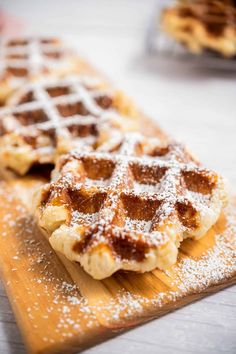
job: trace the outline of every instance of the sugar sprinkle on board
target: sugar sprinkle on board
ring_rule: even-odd
[[[94,280],[89,276],[76,264],[70,262],[60,255],[56,255],[45,238],[38,229],[32,217],[23,202],[12,196],[12,191],[15,186],[1,182],[0,189],[0,214],[2,222],[0,229],[0,249],[2,256],[1,270],[6,289],[19,325],[27,346],[31,354],[39,350],[43,353],[64,352],[68,350],[76,352],[108,338],[121,331],[182,306],[219,289],[234,283],[236,279],[236,239],[236,213],[234,205],[229,206],[227,212],[202,240],[196,241],[186,240],[181,247],[178,263],[165,272],[157,270],[143,274],[135,274],[119,272],[112,277],[101,281]],[[28,189],[27,179],[17,190],[24,194],[24,200],[30,197],[32,182]]]

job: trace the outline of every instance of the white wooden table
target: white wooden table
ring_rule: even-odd
[[[25,20],[25,32],[29,34],[55,34],[67,36],[88,59],[110,76],[116,83],[133,97],[145,111],[159,122],[161,126],[175,136],[185,141],[190,147],[209,166],[222,172],[230,181],[232,188],[236,193],[236,73],[211,72],[202,70],[192,70],[183,66],[167,63],[161,64],[150,62],[145,56],[143,50],[144,34],[155,4],[155,0],[86,0],[82,1],[70,0],[29,1],[1,0],[0,5],[9,12]],[[111,354],[172,353],[236,353],[236,287],[230,288],[150,323],[128,332],[114,339],[86,351],[86,354],[98,353]],[[0,354],[23,354],[25,350],[9,304],[2,287],[0,287]]]

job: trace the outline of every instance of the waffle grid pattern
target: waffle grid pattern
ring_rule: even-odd
[[[25,78],[34,76],[46,70],[54,69],[55,65],[61,65],[61,62],[69,52],[69,51],[59,39],[53,38],[21,38],[17,39],[2,39],[0,42],[0,70],[1,76],[9,74],[17,78]]]
[[[180,4],[179,11],[180,16],[185,17],[190,17],[197,18],[205,26],[208,31],[216,36],[222,34],[227,25],[236,28],[236,5],[235,1],[229,0],[220,1],[218,0],[207,0],[209,1],[201,0],[195,0],[193,1],[188,1],[184,4]]]
[[[65,139],[64,148],[67,142],[69,151],[73,141],[73,146],[88,147],[92,147],[102,130],[109,129],[109,123],[113,120],[119,120],[119,115],[112,107],[113,101],[112,92],[103,91],[100,87],[101,81],[87,77],[78,77],[74,76],[59,80],[52,79],[45,81],[39,81],[26,86],[23,90],[17,93],[12,99],[13,106],[2,108],[0,111],[1,127],[1,138],[3,142],[0,148],[1,153],[7,148],[5,139],[12,137],[8,142],[10,146],[16,142],[16,135],[24,140],[18,145],[26,144],[39,154],[45,152],[45,148],[49,149],[52,153],[58,148],[58,144],[62,146]]]
[[[65,250],[65,239],[58,247],[58,230],[63,229],[64,235],[71,230],[80,229],[80,239],[70,245],[73,258],[78,260],[84,254],[94,253],[97,248],[108,247],[114,258],[124,264],[118,267],[122,268],[126,262],[137,262],[142,265],[150,251],[163,247],[171,241],[178,247],[179,243],[186,237],[201,237],[214,221],[216,216],[207,221],[213,207],[212,197],[218,188],[218,176],[213,172],[200,167],[196,162],[185,150],[182,145],[175,143],[164,146],[158,146],[144,152],[141,139],[135,134],[130,134],[113,153],[103,152],[73,153],[63,158],[58,169],[56,181],[43,188],[40,201],[41,211],[40,221],[44,228],[50,231],[47,224],[48,220],[48,211],[53,212],[62,207],[66,210],[67,217],[59,228],[56,220],[56,230],[52,235],[53,246],[58,250]]]
[[[196,0],[192,1],[179,1],[176,6],[168,8],[163,12],[163,28],[178,40],[186,45],[193,53],[201,53],[205,48],[222,54],[227,57],[232,57],[236,55],[236,5],[235,1],[229,0],[220,1],[218,0],[210,0],[206,1],[200,0]]]
[[[94,206],[99,213],[98,224],[103,224],[104,219],[108,229],[111,224],[119,227],[119,223],[114,225],[114,220],[120,220],[116,213],[126,214],[119,205],[125,205],[125,209],[128,215],[138,216],[129,218],[136,221],[137,225],[132,231],[132,239],[137,229],[142,230],[143,221],[150,221],[150,228],[146,234],[151,241],[155,240],[155,231],[162,222],[177,213],[184,229],[198,226],[195,219],[197,211],[193,206],[193,202],[201,211],[201,203],[210,196],[216,183],[216,174],[196,166],[192,159],[186,156],[181,145],[169,145],[164,149],[156,150],[155,153],[164,155],[160,156],[137,156],[137,140],[129,141],[124,142],[118,153],[113,154],[96,152],[78,154],[74,153],[70,158],[78,161],[78,168],[75,173],[75,177],[84,175],[78,169],[85,170],[85,179],[78,182],[84,194],[81,202],[76,205],[86,212],[87,200],[90,204],[94,199],[100,201]],[[73,197],[73,176],[72,179],[71,192],[72,200],[76,200],[77,186]],[[188,215],[192,215],[192,221],[180,214],[184,209]],[[141,216],[141,212],[143,213],[140,225],[138,225],[138,221]],[[85,218],[90,213],[84,213]],[[150,231],[154,233],[150,237]],[[191,197],[191,191],[194,192]],[[63,184],[65,179],[63,176]]]

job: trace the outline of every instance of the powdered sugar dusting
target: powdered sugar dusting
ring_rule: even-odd
[[[236,215],[234,206],[230,206],[227,210],[227,224],[225,230],[221,233],[216,235],[215,240],[215,245],[209,250],[197,259],[189,257],[185,258],[165,272],[170,281],[171,287],[163,292],[152,292],[152,296],[150,296],[151,285],[145,282],[145,278],[143,279],[144,285],[144,294],[142,295],[130,292],[125,289],[117,294],[106,306],[101,303],[98,310],[101,315],[105,320],[114,322],[124,320],[133,320],[136,316],[142,318],[143,314],[150,310],[154,314],[154,309],[162,308],[167,304],[174,303],[186,296],[188,296],[192,293],[200,293],[212,286],[225,282],[232,277],[236,275]],[[144,296],[146,290],[149,293],[148,296]]]
[[[182,298],[192,293],[202,292],[211,286],[224,282],[236,274],[236,264],[235,260],[236,254],[236,214],[233,206],[226,211],[227,219],[226,229],[216,235],[214,246],[204,254],[196,258],[185,258],[163,274],[169,279],[166,288],[161,291],[155,290],[155,286],[159,281],[157,272],[133,276],[124,273],[118,274],[113,277],[114,282],[118,281],[120,289],[115,293],[110,294],[110,298],[105,301],[98,298],[94,306],[94,292],[85,297],[83,296],[84,292],[83,283],[79,290],[70,278],[65,278],[64,272],[59,269],[55,273],[55,263],[56,259],[54,254],[47,245],[47,241],[37,235],[35,223],[25,208],[12,197],[8,189],[0,189],[0,207],[1,213],[4,211],[0,240],[7,248],[10,244],[12,259],[4,255],[3,262],[7,261],[12,267],[12,272],[22,274],[25,261],[27,265],[27,283],[10,276],[6,281],[7,286],[23,288],[29,301],[26,311],[28,317],[32,324],[32,331],[38,331],[38,325],[44,325],[45,334],[43,341],[50,343],[58,341],[58,335],[61,342],[68,338],[80,335],[87,331],[94,330],[102,324],[109,324],[115,328],[121,328],[135,322],[141,322],[155,315],[161,307],[163,312],[166,304],[171,309],[171,303],[176,303]],[[134,290],[138,276],[138,284],[144,284],[138,291],[127,290],[127,281]],[[54,318],[54,325],[47,331],[49,318]],[[14,302],[20,301],[15,292]],[[20,262],[24,257],[24,263]],[[39,315],[41,320],[37,322]]]
[[[11,250],[2,256],[2,265],[3,275],[6,267],[4,267],[5,263],[11,266],[11,270],[17,276],[8,276],[6,280],[6,286],[13,289],[14,300],[23,306],[26,306],[25,302],[18,294],[24,293],[24,297],[27,301],[27,306],[25,312],[32,327],[32,331],[42,331],[46,334],[41,340],[51,343],[57,342],[59,337],[61,342],[79,332],[81,335],[91,328],[91,322],[94,328],[97,326],[97,321],[86,299],[82,297],[77,287],[58,262],[55,257],[55,253],[51,250],[46,239],[40,234],[35,222],[24,206],[13,198],[6,187],[1,184],[0,193],[0,209],[2,218],[0,240],[7,251],[9,246]],[[47,324],[53,317],[53,328]],[[14,290],[19,287],[19,293]]]
[[[127,216],[126,221],[124,228],[127,228],[128,230],[133,229],[141,232],[148,233],[150,230],[152,223],[151,225],[151,221],[139,220],[135,220],[128,218]]]
[[[60,198],[60,194],[66,193],[75,200],[79,198],[80,204],[71,202],[72,212],[72,224],[89,224],[92,236],[88,247],[103,242],[106,233],[113,237],[122,238],[129,237],[133,240],[140,238],[145,242],[148,248],[161,246],[170,241],[168,225],[172,223],[175,227],[175,233],[180,241],[187,236],[193,237],[206,233],[205,223],[209,229],[217,218],[223,205],[224,186],[220,193],[220,184],[212,184],[212,180],[222,178],[212,171],[201,168],[198,164],[181,144],[173,142],[163,146],[159,141],[148,140],[140,134],[134,133],[128,133],[110,151],[74,152],[66,156],[57,171],[57,179],[45,188],[50,192],[49,206],[53,198]],[[112,249],[114,255],[119,259],[122,255]],[[64,200],[67,208],[67,199]],[[202,191],[202,185],[206,187]]]
[[[17,87],[24,82],[26,78],[41,74],[46,71],[65,68],[68,70],[68,65],[72,59],[72,51],[61,41],[56,38],[38,38],[26,38],[9,40],[1,37],[0,46],[0,67],[2,75],[8,73],[8,67],[13,68],[10,72],[12,76],[11,80],[12,84],[15,83]]]
[[[24,159],[27,159],[27,153],[36,161],[28,162],[28,170],[33,164],[50,163],[55,163],[55,153],[61,154],[72,150],[73,148],[79,151],[89,151],[99,145],[100,138],[107,134],[114,135],[120,130],[121,115],[113,106],[113,98],[114,94],[112,90],[106,90],[102,89],[102,81],[97,79],[87,77],[73,75],[69,75],[62,79],[54,78],[42,79],[24,86],[22,90],[13,95],[12,104],[0,109],[2,136],[7,142],[4,143],[5,148],[11,150],[13,155],[16,149],[22,147],[26,149]],[[17,160],[14,167],[10,167],[18,171]],[[9,167],[8,162],[4,160],[4,165]],[[17,140],[18,145],[14,144]]]
[[[182,281],[182,283],[179,287],[182,292],[186,293],[197,290],[200,291],[214,284],[220,283],[231,276],[236,273],[236,221],[235,212],[231,206],[227,211],[227,220],[226,231],[222,234],[217,235],[216,238],[214,247],[203,256],[200,260],[196,260],[189,258],[185,259],[179,263],[176,267],[178,274]]]
[[[77,211],[73,211],[72,213],[71,224],[73,225],[85,223],[89,224],[93,223],[97,220],[98,216],[98,213],[88,214],[90,213],[81,213]]]

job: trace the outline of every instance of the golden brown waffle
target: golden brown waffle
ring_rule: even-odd
[[[119,143],[113,144],[110,153],[100,147],[100,151],[92,152],[72,153],[63,157],[57,164],[53,182],[42,187],[37,194],[35,203],[40,226],[49,233],[49,241],[54,249],[62,253],[71,260],[79,262],[89,274],[98,279],[106,278],[120,269],[142,272],[151,270],[157,267],[164,269],[175,263],[180,242],[187,237],[200,238],[217,220],[225,203],[226,197],[224,183],[221,177],[214,172],[201,167],[182,145],[177,143],[160,144],[159,141],[151,139],[147,140],[138,134],[130,133]]]
[[[174,7],[165,9],[162,18],[162,25],[163,29],[178,41],[184,44],[192,52],[197,54],[203,52],[203,50],[208,49],[221,54],[226,57],[232,57],[236,55],[236,2],[232,0],[190,0],[185,1],[179,1]]]
[[[6,99],[12,91],[18,88],[27,81],[38,78],[42,75],[58,74],[57,75],[74,71],[77,69],[78,60],[75,56],[75,53],[70,49],[58,38],[40,38],[36,37],[32,38],[24,37],[9,39],[3,37],[0,41],[0,103],[4,103]]]
[[[0,161],[2,167],[11,169],[20,174],[24,174],[30,169],[32,165],[39,164],[53,163],[57,155],[67,152],[76,147],[78,149],[94,148],[106,139],[118,134],[123,129],[129,129],[129,119],[121,116],[115,107],[114,91],[105,89],[104,83],[94,77],[71,76],[63,79],[47,79],[35,82],[28,85],[11,97],[11,106],[0,109]],[[130,125],[134,124],[131,118]]]

